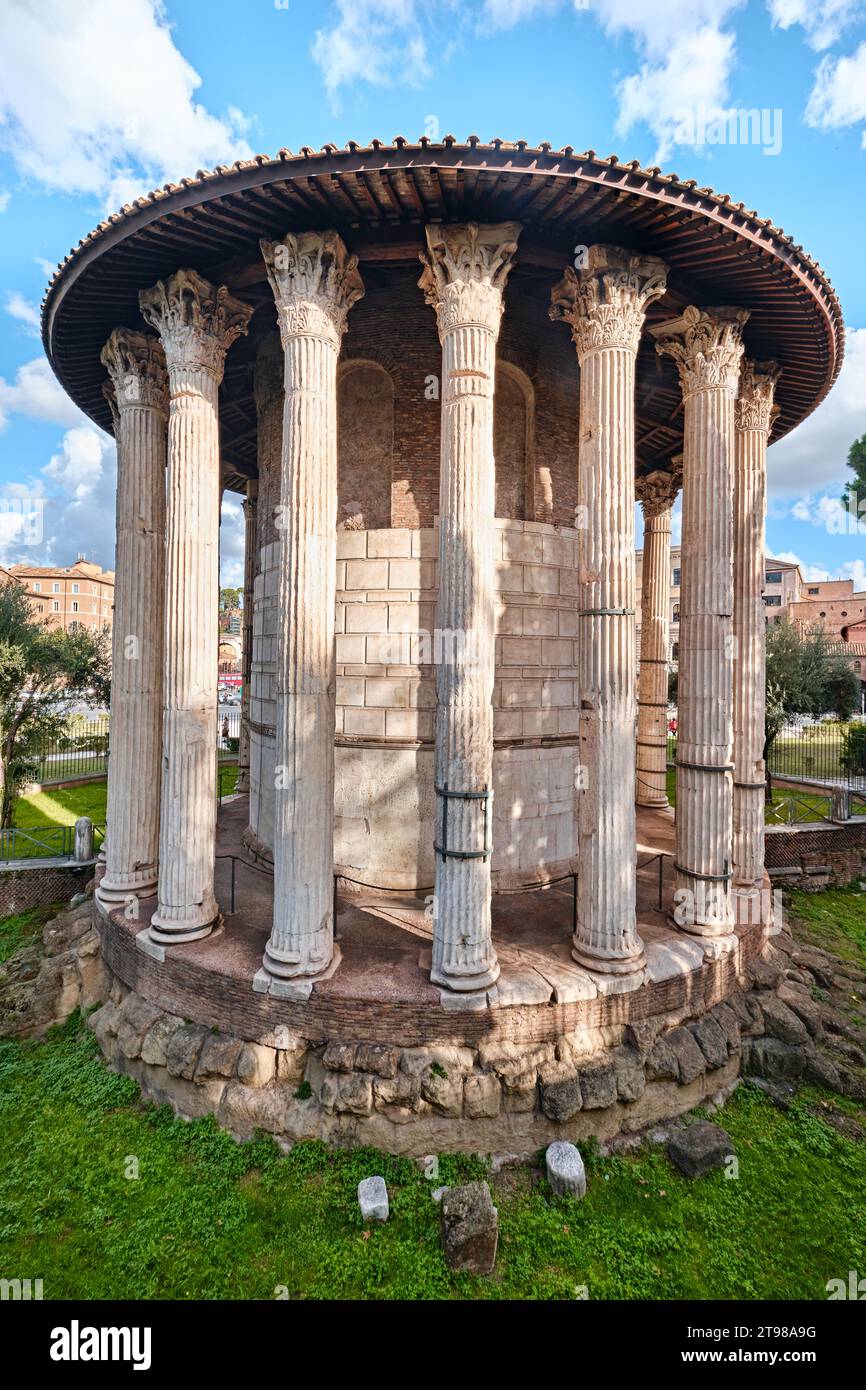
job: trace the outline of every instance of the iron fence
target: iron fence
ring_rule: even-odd
[[[77,718],[70,721],[65,731],[57,736],[43,741],[34,753],[34,767],[32,780],[41,783],[57,782],[89,774],[98,775],[107,772],[109,747],[109,716],[103,715],[92,719]]]
[[[768,771],[771,779],[800,780],[829,787],[841,785],[859,793],[866,793],[866,723],[853,723],[849,725],[828,722],[819,724],[786,726],[772,743],[768,757]],[[676,734],[668,733],[667,758],[669,764],[676,764]]]
[[[75,825],[38,825],[27,827],[12,827],[0,831],[0,861],[45,857],[72,858],[74,853]],[[104,839],[105,825],[93,823],[93,842],[95,851],[100,848]]]

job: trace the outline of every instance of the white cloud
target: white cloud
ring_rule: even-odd
[[[533,19],[542,14],[549,14],[559,8],[562,0],[484,0],[482,19],[485,24],[496,29],[510,29],[524,20]],[[579,7],[575,0],[575,8]]]
[[[67,564],[81,551],[106,567],[113,567],[114,547],[116,469],[115,441],[91,425],[78,425],[65,432],[58,451],[39,471],[39,475],[24,482],[6,483],[0,490],[0,563],[7,565],[17,562]]]
[[[834,59],[828,55],[823,58],[816,71],[814,85],[806,108],[805,119],[808,125],[824,131],[846,127],[866,120],[866,41],[851,55]],[[866,147],[866,131],[862,139]]]
[[[773,553],[772,558],[799,566],[806,581],[812,583],[827,582],[833,577],[828,570],[820,566],[806,563],[794,551],[779,551]]]
[[[805,30],[807,41],[813,49],[820,51],[833,45],[849,25],[861,17],[864,9],[863,0],[767,0],[767,5],[774,25],[786,30],[798,24]]]
[[[340,87],[360,79],[379,86],[399,81],[412,84],[427,76],[429,71],[425,41],[415,0],[336,0],[337,20],[331,27],[317,31],[312,47],[313,59],[322,72],[332,104]]]
[[[11,193],[6,190],[0,190],[0,214],[5,213],[11,200]]]
[[[156,185],[194,172],[197,168],[250,155],[237,117],[217,118],[194,98],[201,79],[175,46],[161,0],[81,0],[74,6],[62,0],[6,0],[3,44],[0,53],[0,144],[22,174],[51,190],[91,194],[111,207]]]
[[[24,325],[30,336],[39,336],[40,324],[39,312],[36,306],[29,301],[19,292],[15,291],[8,295],[5,308],[9,315]]]
[[[105,449],[99,433],[93,427],[79,426],[68,431],[64,436],[60,453],[53,456],[43,470],[44,475],[58,484],[61,490],[78,502],[87,498],[102,480]]]
[[[812,497],[834,488],[841,489],[852,476],[846,466],[848,452],[852,443],[866,432],[866,328],[847,330],[846,355],[838,381],[826,399],[808,419],[778,443],[771,446],[768,453],[768,480],[771,493],[777,497]]]
[[[244,579],[245,522],[242,500],[238,494],[226,492],[223,498],[221,513],[220,544],[220,584],[225,587],[243,587]]]
[[[14,383],[9,383],[0,376],[0,429],[4,428],[10,413],[19,413],[29,417],[65,426],[70,426],[85,423],[86,417],[65,392],[54,375],[46,358],[42,356],[23,364],[17,371]]]
[[[663,60],[645,62],[639,73],[627,76],[616,89],[620,105],[616,126],[617,134],[625,138],[636,124],[643,123],[652,131],[657,141],[654,161],[661,164],[669,160],[678,145],[691,144],[701,127],[702,113],[710,121],[728,110],[729,79],[735,58],[735,41],[733,33],[721,31],[715,24],[706,24],[690,32],[686,29],[667,47]]]

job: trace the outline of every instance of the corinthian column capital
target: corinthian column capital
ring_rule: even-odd
[[[425,229],[428,251],[420,256],[424,269],[418,282],[428,304],[435,309],[440,340],[451,328],[475,324],[497,334],[503,309],[503,293],[514,259],[521,227],[518,222],[498,224],[428,224]]]
[[[164,351],[156,335],[116,327],[112,332],[101,351],[100,360],[109,373],[110,383],[103,392],[117,424],[117,414],[129,406],[146,406],[168,414],[168,381]]]
[[[356,257],[349,254],[343,240],[335,230],[321,232],[289,233],[280,241],[261,240],[260,245],[277,308],[280,331],[284,348],[289,338],[300,336],[324,339],[337,351],[346,328],[348,311],[365,293]]]
[[[672,356],[678,367],[684,399],[697,391],[717,387],[737,392],[743,350],[742,330],[750,315],[749,310],[726,307],[703,309],[689,305],[679,318],[658,326],[652,331],[657,340],[656,349],[659,354]]]
[[[744,357],[741,365],[738,396],[735,408],[735,425],[738,430],[759,430],[768,435],[778,409],[774,404],[774,390],[781,374],[781,368],[776,362],[768,361],[759,363]]]
[[[215,287],[192,269],[182,269],[139,294],[139,304],[143,317],[157,332],[164,349],[168,369],[201,370],[219,382],[222,378],[226,352],[236,339],[247,332],[252,307],[231,296],[225,286]]]
[[[570,326],[580,360],[589,352],[602,348],[622,348],[637,353],[647,305],[665,293],[667,266],[660,258],[638,255],[618,247],[598,244],[589,248],[587,258],[588,264],[577,273],[570,266],[551,293],[550,317],[555,321],[566,321]]]
[[[673,471],[655,470],[648,474],[640,476],[636,479],[635,488],[636,498],[641,504],[645,517],[655,517],[670,509],[674,503],[682,485],[681,472]]]

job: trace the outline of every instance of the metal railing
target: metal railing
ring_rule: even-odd
[[[776,791],[772,804],[768,803],[765,807],[765,824],[775,824],[792,825],[805,822],[826,821],[831,823],[834,819],[834,801],[832,795]]]
[[[46,857],[73,858],[75,845],[75,825],[42,825],[27,827],[12,827],[0,831],[0,861]],[[94,848],[101,846],[105,831],[105,825],[93,823]]]

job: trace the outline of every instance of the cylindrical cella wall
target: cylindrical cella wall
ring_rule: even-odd
[[[460,659],[435,634],[438,539],[435,514],[439,464],[439,406],[436,387],[441,354],[434,321],[412,278],[385,291],[371,286],[351,314],[339,368],[336,642],[335,870],[351,879],[388,887],[431,888],[434,870],[433,718],[435,703],[434,659]],[[578,762],[576,531],[577,393],[571,345],[555,336],[541,310],[536,324],[522,322],[530,311],[519,301],[509,313],[507,295],[493,405],[496,471],[495,556],[497,580],[494,710],[493,889],[555,877],[576,867],[575,786]],[[272,856],[274,816],[276,618],[278,549],[274,518],[283,404],[281,347],[276,331],[259,348],[254,377],[258,430],[258,520],[250,724],[250,812],[245,841],[250,852],[268,862]],[[399,353],[390,346],[395,311],[401,322]]]

